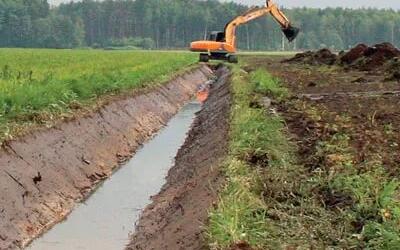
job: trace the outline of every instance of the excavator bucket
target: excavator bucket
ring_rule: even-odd
[[[291,42],[297,37],[297,36],[300,30],[301,29],[294,27],[290,26],[287,28],[282,29],[282,30],[284,34],[290,43]]]

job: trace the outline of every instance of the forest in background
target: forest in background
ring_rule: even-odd
[[[98,2],[92,0],[63,4],[52,9],[46,0],[0,0],[0,47],[63,48],[91,47],[96,48],[112,48],[117,47],[155,49],[166,49],[185,48],[193,40],[203,39],[209,31],[221,30],[231,18],[245,11],[249,7],[234,3],[222,3],[215,0],[109,0]],[[284,10],[294,24],[301,28],[302,32],[294,43],[290,44],[284,42],[279,27],[272,18],[262,18],[239,28],[239,48],[243,50],[272,50],[315,49],[323,47],[328,47],[338,50],[346,49],[360,42],[371,44],[386,41],[400,46],[400,12],[392,10],[362,9],[356,10],[336,8],[319,9],[301,8]]]

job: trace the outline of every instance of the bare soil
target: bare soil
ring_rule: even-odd
[[[153,203],[145,209],[137,226],[137,230],[132,239],[127,249],[156,249],[171,250],[206,249],[207,245],[203,237],[204,226],[207,222],[208,210],[217,199],[217,192],[223,181],[223,176],[220,171],[219,166],[227,152],[230,106],[231,100],[229,84],[229,73],[226,68],[222,68],[217,71],[219,79],[211,88],[210,96],[203,108],[199,113],[184,144],[176,157],[176,164],[169,172],[166,184],[160,193],[153,198]]]
[[[351,135],[353,146],[359,156],[358,162],[368,160],[364,157],[376,157],[376,152],[381,155],[388,168],[392,168],[393,172],[399,171],[397,165],[400,161],[400,154],[396,145],[400,143],[400,111],[399,107],[400,101],[399,93],[400,85],[397,81],[383,81],[383,73],[370,74],[356,70],[349,71],[341,68],[326,69],[317,67],[311,68],[305,65],[281,64],[280,59],[262,58],[253,58],[249,60],[252,66],[246,69],[250,70],[261,67],[265,68],[275,76],[281,79],[294,95],[291,102],[281,104],[280,109],[290,129],[298,138],[301,143],[311,143],[310,145],[301,147],[303,151],[307,152],[315,146],[311,142],[320,140],[325,136],[330,136],[338,131],[330,131],[327,127],[331,124],[338,124],[338,117],[348,117],[348,124],[340,124],[343,131]],[[317,121],[309,117],[302,107],[319,110],[323,114]],[[360,79],[364,81],[354,81]],[[302,157],[307,158],[307,154]]]
[[[158,130],[163,127],[172,116],[178,111],[180,107],[192,98],[198,86],[209,79],[213,72],[208,67],[203,65],[198,69],[192,70],[164,85],[133,96],[126,96],[122,99],[112,101],[105,105],[99,110],[67,122],[61,123],[53,128],[36,131],[31,134],[5,143],[0,150],[0,181],[1,185],[0,200],[0,249],[20,249],[27,245],[31,240],[47,230],[60,221],[71,211],[76,203],[87,198],[100,182],[110,176],[114,170],[132,156],[135,151]]]
[[[307,179],[319,178],[326,175],[327,181],[343,171],[338,163],[346,160],[351,163],[357,174],[373,173],[376,166],[382,166],[391,178],[399,178],[400,154],[400,121],[399,96],[400,84],[394,80],[387,80],[384,71],[361,71],[357,68],[330,67],[282,61],[282,58],[248,57],[245,70],[249,72],[262,67],[280,79],[293,95],[291,99],[274,106],[285,120],[292,142],[297,145],[298,164],[305,168],[298,171],[302,173],[300,179],[288,180],[298,186]],[[316,217],[308,222],[308,218],[288,212],[294,218],[298,219],[304,228],[286,233],[296,235],[299,231],[303,238],[309,238],[309,247],[314,248],[333,246],[343,249],[352,248],[351,235],[360,234],[367,220],[381,220],[378,214],[373,214],[368,217],[360,217],[349,223],[344,219],[340,219],[342,212],[355,206],[355,202],[348,194],[333,191],[323,184],[318,184],[311,191],[309,199],[321,204],[330,216],[323,218]],[[343,150],[343,154],[337,153],[321,152],[321,143],[333,144],[335,139],[342,135],[348,136],[349,145],[334,149],[339,152]],[[288,202],[295,207],[299,206],[298,200],[302,199],[295,189],[290,191],[296,194],[288,200],[277,201],[278,204]],[[363,248],[362,238],[356,247]],[[278,188],[281,194],[287,191]],[[313,217],[315,209],[309,212]],[[359,54],[356,50],[349,53]],[[312,223],[317,219],[319,224]],[[273,184],[266,183],[266,187]]]

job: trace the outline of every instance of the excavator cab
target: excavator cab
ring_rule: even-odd
[[[211,31],[208,36],[207,40],[194,42],[191,45],[191,50],[196,51],[203,52],[200,55],[200,62],[207,62],[211,59],[212,60],[225,60],[231,63],[238,63],[237,55],[230,54],[226,47],[233,47],[226,43],[226,37],[224,31]]]
[[[210,32],[209,36],[208,41],[223,42],[225,41],[225,32],[217,31],[214,31]]]

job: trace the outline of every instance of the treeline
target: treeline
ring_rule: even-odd
[[[47,0],[0,0],[0,47],[35,47],[58,48],[69,48],[81,46],[85,43],[84,39],[85,29],[83,22],[79,19],[72,19],[65,15],[59,15],[57,10],[50,10]]]
[[[84,0],[80,2],[63,4],[51,10],[47,0],[0,0],[0,47],[34,47],[69,48],[86,46],[95,47],[120,47],[127,46],[151,49],[156,48],[186,48],[191,41],[201,39],[210,31],[223,29],[225,23],[238,14],[244,12],[248,7],[233,3],[221,3],[215,0],[110,0],[102,1]],[[300,27],[302,31],[295,43],[289,44],[282,39],[282,35],[278,26],[270,17],[261,19],[239,28],[239,48],[249,50],[312,49],[323,47],[329,47],[340,50],[348,48],[359,42],[371,44],[386,41],[400,45],[400,11],[368,9],[355,10],[336,8],[320,9],[298,8],[284,11],[296,25]]]
[[[366,9],[356,10],[336,8],[337,9],[330,8],[322,10],[301,8],[287,11],[290,17],[302,28],[302,32],[297,40],[297,44],[298,48],[314,48],[329,47],[337,49],[346,49],[351,47],[358,43],[366,43],[371,45],[382,42],[390,42],[397,46],[400,46],[400,11],[386,10]]]

